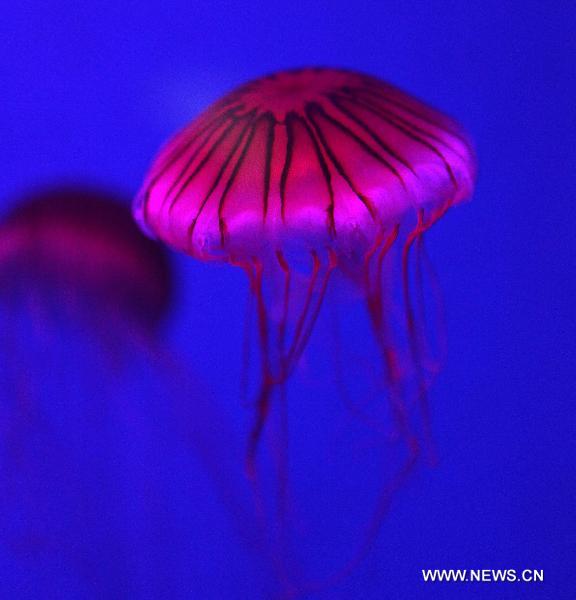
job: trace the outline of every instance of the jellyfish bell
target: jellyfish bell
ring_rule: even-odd
[[[389,407],[408,455],[393,483],[384,490],[376,513],[380,519],[391,492],[412,471],[422,446],[409,411],[414,399],[426,421],[426,391],[430,380],[424,376],[427,328],[421,321],[420,294],[413,294],[421,281],[418,266],[421,260],[423,234],[448,211],[471,196],[477,166],[468,136],[454,120],[390,84],[368,75],[340,69],[308,68],[276,73],[244,84],[213,104],[160,151],[135,202],[135,216],[142,226],[169,245],[197,259],[223,261],[246,270],[257,311],[261,377],[248,453],[248,470],[254,475],[256,450],[271,410],[274,392],[285,384],[307,346],[331,279],[340,272],[362,292],[381,356]],[[400,320],[392,309],[399,296],[403,301]]]
[[[172,292],[172,280],[167,255],[159,245],[144,237],[133,224],[129,209],[115,198],[94,190],[68,187],[43,192],[25,200],[4,218],[0,226],[0,276],[3,281],[0,294],[14,293],[15,287],[41,287],[59,297],[64,309],[69,311],[89,306],[93,309],[108,311],[115,321],[133,324],[152,335],[167,312]],[[91,310],[84,310],[86,319],[97,317]]]
[[[339,254],[356,253],[374,243],[382,229],[398,222],[406,213],[423,207],[430,213],[469,197],[474,180],[474,162],[469,143],[460,128],[451,120],[395,88],[369,76],[335,69],[305,69],[274,74],[240,87],[210,107],[169,143],[155,160],[136,205],[136,217],[165,242],[199,258],[231,259],[248,251],[260,253],[292,243],[312,249],[334,248]]]

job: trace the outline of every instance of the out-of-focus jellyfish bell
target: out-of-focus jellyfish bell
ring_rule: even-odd
[[[80,187],[68,187],[35,194],[23,199],[0,223],[0,590],[1,597],[159,597],[166,594],[176,598],[183,588],[194,590],[193,576],[203,563],[194,546],[202,539],[196,509],[211,515],[212,489],[236,502],[227,454],[234,444],[209,396],[197,379],[184,374],[160,337],[160,326],[171,305],[173,278],[166,249],[140,233],[126,204],[107,193]],[[217,518],[228,519],[226,511],[215,509]],[[203,540],[211,555],[210,540]],[[212,534],[220,525],[213,521]]]
[[[19,304],[31,309],[33,320],[42,335],[50,335],[49,319],[57,312],[72,323],[84,320],[102,340],[115,332],[119,325],[140,330],[141,334],[152,335],[168,309],[172,288],[171,274],[166,253],[156,244],[142,235],[133,225],[128,209],[115,199],[95,191],[70,188],[42,193],[18,205],[0,224],[0,293],[6,302],[16,298]],[[36,302],[39,296],[51,294],[53,300],[49,306]]]
[[[273,399],[297,365],[311,335],[330,281],[339,271],[360,290],[365,300],[380,358],[390,415],[394,421],[399,445],[404,446],[404,461],[389,485],[385,485],[360,555],[365,551],[388,504],[391,492],[409,475],[421,453],[422,439],[426,437],[426,391],[438,362],[427,354],[428,326],[420,319],[424,307],[417,292],[423,234],[451,208],[470,197],[475,183],[476,161],[468,137],[455,121],[390,84],[370,76],[346,70],[311,68],[281,72],[244,84],[217,101],[165,146],[152,166],[135,205],[136,218],[162,241],[200,260],[221,260],[246,270],[256,307],[261,358],[261,383],[256,402],[256,414],[248,449],[248,470],[254,477],[257,446],[274,405]],[[393,308],[401,297],[401,311]]]

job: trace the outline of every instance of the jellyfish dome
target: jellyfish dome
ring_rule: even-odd
[[[129,209],[110,195],[93,190],[68,187],[43,192],[21,202],[0,224],[0,294],[10,294],[20,282],[28,288],[32,285],[49,287],[67,297],[68,309],[83,303],[73,302],[80,295],[91,298],[95,305],[114,311],[119,319],[129,319],[151,330],[155,328],[167,311],[172,291],[171,275],[166,254],[160,246],[143,236],[133,224]]]
[[[136,216],[144,226],[167,243],[201,259],[212,258],[231,260],[285,249],[285,245],[295,245],[318,251],[332,248],[340,254],[356,254],[371,247],[382,232],[395,226],[409,213],[425,210],[430,219],[470,196],[476,167],[466,135],[454,121],[396,88],[373,77],[349,71],[314,68],[277,73],[243,85],[217,101],[170,142],[159,155],[151,169],[136,206]]]
[[[154,162],[135,202],[135,217],[148,233],[198,260],[227,262],[246,270],[257,314],[261,380],[256,399],[256,417],[249,439],[248,470],[254,476],[257,446],[274,404],[274,397],[296,368],[312,334],[330,282],[339,272],[364,299],[380,355],[388,403],[401,442],[405,447],[405,462],[391,486],[385,487],[379,507],[386,506],[390,491],[409,474],[421,452],[424,426],[414,425],[413,406],[417,406],[421,420],[427,421],[426,392],[439,363],[428,355],[429,325],[422,320],[421,268],[423,234],[451,208],[470,197],[476,177],[476,160],[469,138],[456,121],[383,80],[353,71],[329,68],[306,68],[280,72],[243,84],[217,101],[168,142]],[[394,308],[401,298],[402,310]]]

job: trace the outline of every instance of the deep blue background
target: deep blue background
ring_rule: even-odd
[[[393,507],[373,555],[345,584],[321,596],[328,598],[574,598],[575,537],[574,358],[576,112],[573,105],[576,92],[576,10],[571,2],[503,1],[307,2],[78,2],[21,0],[4,5],[0,22],[0,200],[2,211],[30,187],[64,181],[92,181],[133,197],[158,146],[216,96],[248,78],[284,67],[317,64],[351,67],[386,78],[457,117],[470,132],[477,145],[481,172],[473,201],[453,212],[431,233],[429,248],[444,287],[449,320],[450,359],[432,394],[435,433],[442,460],[435,470],[421,472]],[[166,333],[207,384],[230,417],[244,423],[246,417],[235,396],[245,285],[240,274],[175,257],[180,282],[178,303]],[[421,568],[544,568],[544,584],[422,584]],[[257,583],[219,588],[214,580],[247,571],[257,581],[248,551],[226,564],[226,550],[214,543],[214,561],[202,554],[203,598],[261,596]],[[169,584],[173,597],[201,597],[184,576]],[[217,527],[222,514],[207,511],[202,544],[211,544],[207,530]],[[169,561],[166,547],[159,545],[150,551]],[[336,401],[326,392],[323,402]]]

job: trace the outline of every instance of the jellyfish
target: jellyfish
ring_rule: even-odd
[[[147,338],[152,344],[161,320],[166,313],[171,295],[172,281],[166,253],[133,227],[128,210],[113,197],[94,190],[70,187],[65,187],[37,193],[23,199],[0,223],[0,298],[2,302],[3,351],[6,380],[11,382],[6,395],[18,404],[17,409],[23,417],[31,417],[36,407],[32,399],[42,389],[33,389],[33,379],[29,376],[32,365],[24,364],[22,369],[11,357],[19,357],[24,340],[33,340],[38,358],[45,352],[47,359],[52,357],[45,350],[64,329],[74,336],[91,335],[97,352],[103,356],[111,369],[121,369],[130,353],[129,343],[144,344]],[[69,373],[74,374],[77,364],[69,364]]]
[[[156,596],[168,593],[175,598],[197,563],[193,550],[198,527],[191,515],[213,500],[213,489],[240,504],[226,450],[232,439],[201,381],[181,369],[161,335],[173,298],[174,280],[167,250],[141,233],[133,220],[128,205],[107,192],[81,186],[70,186],[37,192],[23,199],[0,221],[0,409],[1,413],[0,448],[0,553],[1,589],[9,596],[61,595],[65,589],[74,597]],[[228,504],[214,510],[218,518],[228,519]]]
[[[77,185],[38,191],[23,198],[0,222],[0,325],[2,332],[0,351],[2,429],[1,434],[2,533],[0,540],[3,588],[14,593],[22,585],[17,573],[26,572],[29,589],[60,587],[85,595],[84,585],[107,591],[130,580],[125,536],[120,535],[120,511],[114,512],[112,503],[121,504],[123,492],[118,469],[130,454],[123,441],[133,439],[136,430],[147,431],[151,409],[136,401],[138,374],[149,368],[156,350],[160,326],[167,313],[172,295],[172,276],[166,251],[143,236],[133,224],[129,209],[110,194]],[[138,486],[141,474],[125,477]],[[147,383],[159,390],[159,382],[150,376]]]
[[[405,455],[400,469],[385,485],[357,556],[365,555],[389,505],[392,493],[409,476],[430,442],[427,391],[442,360],[432,346],[442,346],[442,334],[434,344],[436,324],[442,319],[437,300],[429,311],[423,290],[425,278],[437,289],[423,247],[424,234],[452,208],[471,196],[475,179],[475,156],[468,136],[454,120],[387,82],[365,74],[334,68],[306,68],[279,72],[243,84],[214,103],[172,139],[156,157],[135,202],[135,217],[146,232],[200,261],[221,261],[245,270],[256,315],[260,376],[254,404],[254,420],[248,435],[246,462],[249,477],[256,480],[259,443],[275,409],[283,405],[286,383],[301,362],[332,281],[339,276],[364,300],[379,356],[386,393],[382,395]]]

